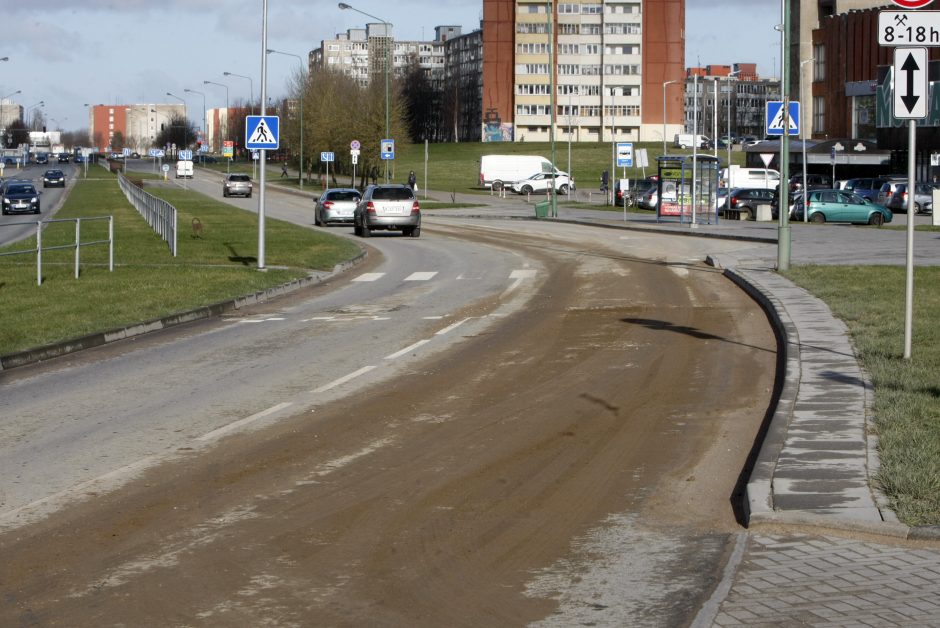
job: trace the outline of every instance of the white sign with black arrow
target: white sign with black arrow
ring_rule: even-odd
[[[928,109],[928,55],[926,47],[897,47],[894,52],[893,74],[894,78],[894,94],[893,103],[894,117],[898,119],[923,119],[927,117]]]

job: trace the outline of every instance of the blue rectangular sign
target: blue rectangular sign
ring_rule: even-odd
[[[335,156],[333,152],[321,152],[321,162],[333,162],[334,160]]]
[[[633,142],[620,142],[616,144],[616,163],[617,167],[633,167]]]
[[[251,115],[246,117],[246,136],[245,147],[254,150],[275,150],[279,148],[279,116],[269,116]]]

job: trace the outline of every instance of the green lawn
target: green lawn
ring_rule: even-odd
[[[257,217],[198,193],[168,188],[157,192],[179,209],[178,257],[172,257],[168,247],[127,202],[113,175],[98,168],[94,180],[78,181],[57,218],[114,215],[115,272],[108,272],[106,245],[81,247],[81,278],[73,279],[74,249],[43,252],[43,284],[37,286],[35,253],[0,257],[0,350],[1,355],[154,318],[245,295],[307,276],[311,270],[331,270],[335,264],[355,257],[359,249],[353,242],[277,220],[266,220],[266,273],[256,270]],[[74,222],[51,223],[43,233],[43,248],[74,242]],[[82,223],[82,241],[107,240],[107,221]],[[17,250],[35,248],[34,238],[2,249]],[[203,228],[201,237],[193,237],[192,220],[197,217]]]
[[[904,361],[905,268],[898,266],[825,267],[824,266],[792,267],[787,276],[826,302],[836,316],[847,323],[863,366],[871,375],[874,388],[875,429],[879,438],[881,467],[877,480],[890,499],[900,519],[908,525],[940,524],[940,351],[940,329],[936,324],[936,312],[940,311],[940,267],[924,267],[915,269],[914,320],[912,338],[912,359]]]

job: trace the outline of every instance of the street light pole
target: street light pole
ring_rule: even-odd
[[[385,98],[386,102],[385,113],[385,130],[386,138],[389,139],[390,131],[390,115],[389,92],[389,79],[391,60],[391,46],[386,44],[385,81]],[[377,20],[385,26],[385,36],[386,40],[391,40],[390,29],[393,25],[388,21],[355,8],[346,3],[340,2],[337,7],[342,10],[351,10],[373,19]],[[388,160],[385,160],[385,183],[389,182]]]
[[[43,107],[45,105],[44,101],[41,101],[33,105],[32,105],[26,109],[26,118],[31,122],[27,125],[31,131],[32,129],[32,120],[30,114],[31,110]]]
[[[808,222],[807,201],[807,166],[805,120],[801,120],[800,125],[802,152],[802,169],[803,173],[802,182],[802,194],[803,216],[804,222]],[[815,57],[800,61],[799,88],[800,92],[799,96],[801,112],[805,111],[804,104],[803,79],[803,66],[808,63],[815,61]],[[833,187],[836,181],[832,181]]]
[[[226,127],[228,120],[229,94],[229,90],[227,85],[212,81],[204,80],[202,84],[211,84],[223,87],[226,93],[226,104],[225,111]],[[223,139],[220,133],[219,141],[216,146],[217,152],[221,147],[221,143]]]
[[[300,138],[300,161],[299,184],[300,188],[303,189],[304,158],[303,148],[304,126],[304,99],[307,86],[307,73],[301,56],[294,54],[271,49],[266,49],[268,54],[274,53],[297,58],[300,63],[302,71],[301,74],[300,97],[300,128],[299,132]]]
[[[666,86],[679,82],[677,80],[663,81],[663,131],[662,135],[663,145],[663,155],[667,155],[666,132],[667,108],[666,91]]]
[[[197,94],[202,97],[203,105],[203,133],[208,141],[207,131],[206,116],[206,103],[205,96],[204,92],[193,90],[188,88],[184,88],[184,92]]]
[[[225,76],[235,76],[241,78],[247,79],[249,81],[250,91],[250,108],[253,112],[253,104],[254,100],[253,91],[253,81],[250,76],[242,75],[226,71],[222,73]]]
[[[184,107],[184,120],[188,121],[187,104],[185,99],[169,92],[166,92],[166,95],[175,98],[179,100],[183,103]],[[183,128],[183,139],[185,144],[187,137],[186,128]],[[178,145],[175,150],[178,151],[179,149]],[[171,134],[172,137],[172,131]]]

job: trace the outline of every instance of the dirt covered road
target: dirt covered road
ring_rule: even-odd
[[[638,235],[627,241],[603,234],[571,236],[565,241],[536,232],[518,236],[513,246],[538,259],[548,272],[528,307],[383,384],[253,433],[232,436],[210,450],[187,455],[110,494],[94,495],[44,521],[0,535],[0,626],[354,626],[683,625],[690,621],[717,581],[738,525],[733,507],[737,484],[773,393],[776,343],[761,309],[715,270],[692,260],[689,239]],[[505,237],[484,228],[462,230],[483,241],[500,242]],[[446,237],[444,230],[427,229],[429,237]]]

